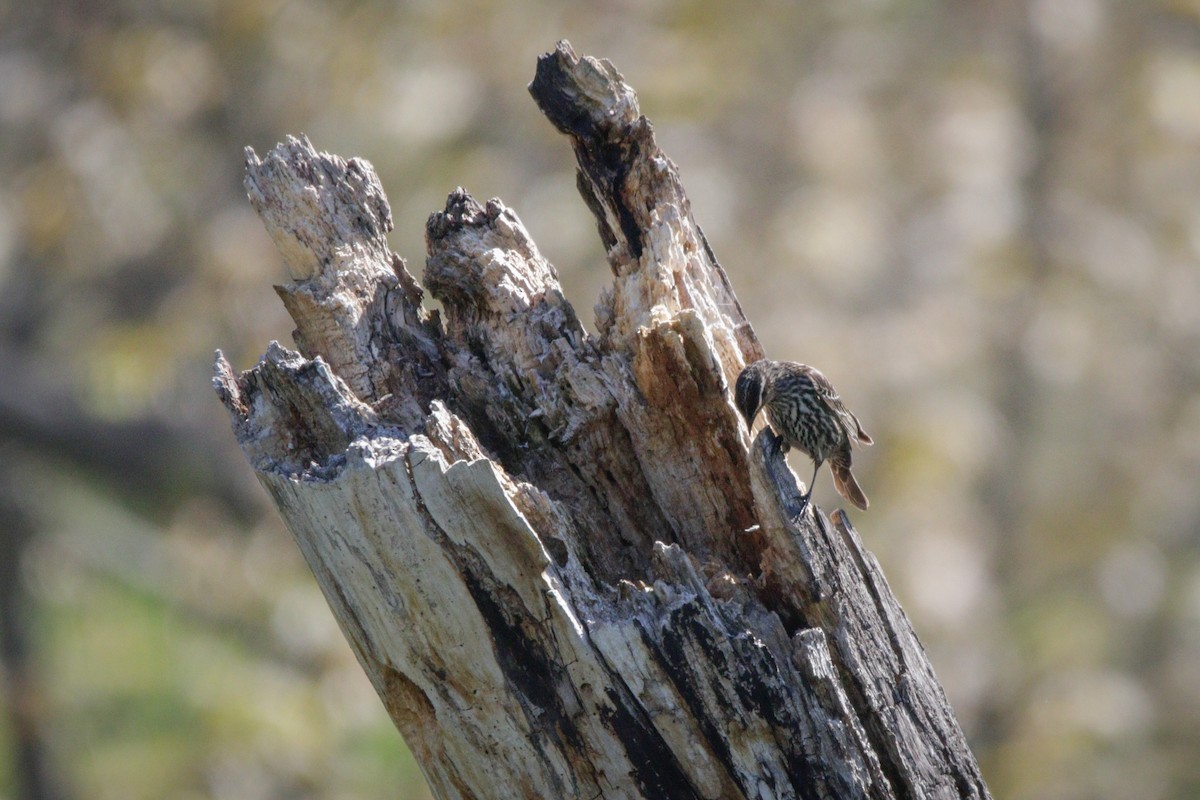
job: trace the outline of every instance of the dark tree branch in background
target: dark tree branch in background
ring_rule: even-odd
[[[0,346],[0,411],[0,441],[24,452],[46,456],[100,482],[140,512],[156,514],[177,505],[182,498],[203,495],[220,501],[235,518],[243,522],[262,517],[261,495],[247,487],[225,451],[199,423],[148,415],[122,420],[104,420],[89,412],[72,394],[65,381],[55,379],[20,349]]]
[[[660,150],[631,90],[608,62],[577,58],[566,43],[541,59],[530,92],[575,148],[582,196],[596,216],[614,278],[597,307],[599,336],[589,337],[517,216],[497,200],[481,205],[460,189],[428,220],[425,282],[445,317],[421,310],[421,289],[386,244],[391,212],[371,165],[320,153],[292,138],[261,160],[249,152],[246,181],[252,202],[279,246],[294,280],[278,289],[297,326],[298,354],[273,343],[256,368],[237,376],[219,355],[214,385],[232,417],[238,440],[294,535],[356,653],[439,798],[847,798],[988,797],[980,773],[923,650],[875,563],[842,512],[830,521],[816,509],[794,525],[800,494],[796,479],[765,433],[752,442],[729,397],[733,379],[762,349],[694,220],[674,166]]]
[[[69,796],[53,760],[45,733],[44,688],[45,678],[32,654],[30,600],[21,580],[22,555],[37,531],[37,522],[16,489],[24,477],[12,462],[13,446],[0,446],[0,547],[4,555],[0,559],[0,665],[3,669],[6,727],[11,740],[13,796],[27,800],[61,800]]]

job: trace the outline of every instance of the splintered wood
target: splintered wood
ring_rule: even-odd
[[[422,309],[423,289],[387,245],[391,211],[371,164],[316,152],[307,140],[290,138],[261,159],[248,149],[246,183],[251,201],[283,255],[293,280],[277,289],[296,325],[296,353],[273,342],[258,365],[239,376],[218,352],[214,383],[243,449],[294,535],[347,637],[438,798],[953,798],[989,795],[928,660],[879,569],[843,515],[808,514],[797,524],[798,482],[765,432],[752,442],[731,400],[731,386],[741,367],[763,355],[725,274],[694,221],[675,167],[659,148],[633,93],[609,62],[577,57],[566,42],[540,59],[530,92],[550,121],[569,137],[578,159],[580,192],[596,218],[614,280],[597,305],[598,336],[589,335],[516,213],[496,200],[481,204],[459,188],[428,222],[424,283],[443,314]]]

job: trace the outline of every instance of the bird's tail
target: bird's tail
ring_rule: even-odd
[[[836,489],[843,497],[862,510],[868,509],[869,501],[854,477],[849,463],[844,463],[834,460],[830,465]]]

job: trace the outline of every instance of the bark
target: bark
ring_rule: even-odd
[[[676,169],[660,149],[632,91],[608,62],[579,57],[563,42],[540,60],[530,89],[539,107],[575,148],[580,192],[595,215],[614,279],[596,307],[598,335],[589,335],[515,213],[496,200],[481,205],[459,188],[428,222],[425,285],[444,311],[423,311],[421,288],[386,244],[391,212],[371,165],[316,152],[306,140],[289,139],[261,160],[248,149],[246,182],[251,200],[283,254],[294,280],[278,290],[296,323],[297,354],[273,342],[258,366],[237,376],[219,353],[214,382],[244,451],[287,522],[367,673],[439,798],[802,798],[988,797],[978,768],[916,635],[845,514],[807,513],[795,523],[800,487],[767,433],[752,440],[731,402],[733,378],[762,351],[722,269],[694,221]]]

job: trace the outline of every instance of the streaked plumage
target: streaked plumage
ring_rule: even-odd
[[[841,495],[861,509],[868,508],[868,500],[852,474],[851,444],[873,444],[853,413],[846,409],[830,381],[815,368],[800,363],[763,359],[747,366],[739,375],[735,388],[736,405],[750,428],[760,410],[765,410],[768,421],[780,439],[784,453],[793,445],[813,459],[815,467],[805,499],[806,506],[812,494],[812,486],[822,463],[829,461],[836,488]]]

